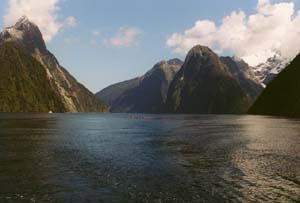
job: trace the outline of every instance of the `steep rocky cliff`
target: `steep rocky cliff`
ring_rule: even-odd
[[[107,111],[106,105],[91,92],[81,84],[77,82],[75,78],[65,69],[61,66],[53,54],[49,51],[48,51],[38,26],[25,17],[23,17],[13,26],[5,29],[0,35],[0,43],[3,42],[12,41],[23,47],[24,50],[42,64],[45,69],[48,78],[53,86],[59,93],[62,102],[67,112],[100,112]]]
[[[59,93],[54,87],[55,87],[51,80],[47,76],[46,70],[36,59],[31,56],[19,45],[13,42],[2,42],[0,45],[0,112],[47,112],[51,111],[56,112],[65,112],[66,110]]]

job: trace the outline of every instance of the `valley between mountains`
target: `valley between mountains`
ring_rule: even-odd
[[[94,94],[76,80],[66,69],[61,66],[56,58],[47,48],[42,35],[37,25],[32,22],[26,17],[22,17],[14,26],[6,28],[0,35],[0,112],[55,112],[59,113],[96,112],[135,113],[169,113],[192,114],[249,114],[300,117],[300,57],[298,56],[291,62],[281,57],[279,53],[265,62],[255,67],[250,66],[240,58],[220,56],[208,47],[196,45],[189,51],[184,61],[176,58],[159,62],[143,75],[129,80],[114,84]]]

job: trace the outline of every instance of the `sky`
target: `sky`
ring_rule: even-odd
[[[15,23],[22,15],[26,15],[40,27],[49,49],[58,59],[63,66],[82,83],[92,91],[96,92],[112,84],[142,75],[160,61],[175,58],[184,59],[189,49],[198,44],[209,46],[220,55],[235,55],[242,58],[252,65],[262,62],[279,50],[284,57],[293,57],[300,52],[300,42],[299,38],[300,32],[299,0],[171,0],[38,0],[0,0],[0,25],[2,29]]]

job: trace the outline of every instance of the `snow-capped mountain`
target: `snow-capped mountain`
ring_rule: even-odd
[[[254,69],[255,74],[262,84],[266,86],[268,84],[288,65],[290,61],[282,56],[278,51],[274,56],[269,58],[265,63],[262,63],[252,68]]]

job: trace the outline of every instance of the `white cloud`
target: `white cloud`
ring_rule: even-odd
[[[62,28],[67,27],[73,27],[77,25],[77,20],[73,17],[69,17],[64,20],[58,20],[58,12],[60,8],[58,5],[62,0],[9,0],[8,7],[6,10],[6,13],[4,17],[4,26],[11,26],[17,22],[19,18],[25,15],[32,21],[38,25],[42,33],[44,38],[47,42],[51,40]]]
[[[104,43],[115,47],[129,47],[137,44],[137,41],[139,36],[142,32],[140,29],[132,27],[121,27],[114,37],[111,38],[107,40],[104,40]]]
[[[289,2],[273,3],[269,0],[258,0],[256,12],[255,14],[247,16],[243,11],[233,12],[229,15],[223,18],[222,22],[218,27],[214,22],[207,20],[198,20],[193,27],[181,33],[175,33],[170,36],[166,42],[167,46],[172,47],[174,52],[184,54],[196,44],[200,44],[211,47],[216,51],[222,53],[229,51],[240,57],[245,59],[250,65],[255,65],[264,61],[279,51],[286,58],[291,59],[297,55],[300,51],[300,11],[296,12],[295,5],[292,1]]]
[[[67,18],[66,19],[64,23],[65,27],[76,27],[78,23],[75,17],[71,16]]]
[[[96,30],[94,30],[93,32],[92,30],[92,35],[96,36],[100,36],[101,34],[101,32]]]

